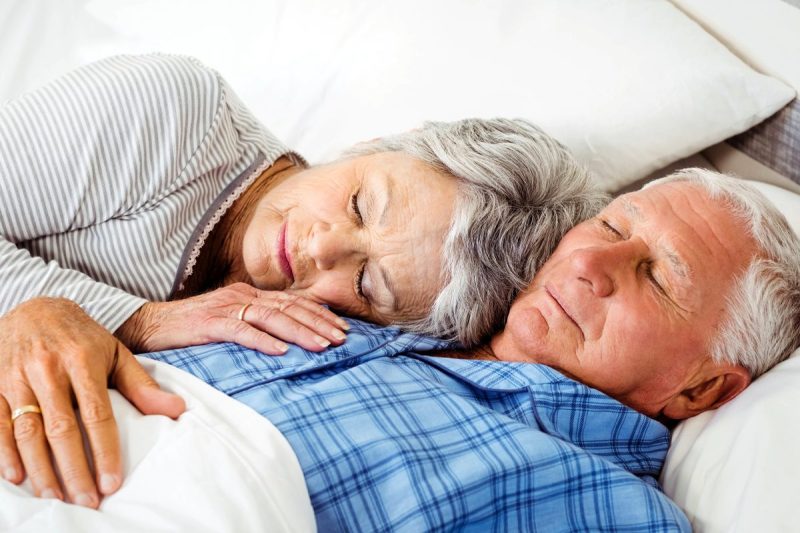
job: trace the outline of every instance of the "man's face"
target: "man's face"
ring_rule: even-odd
[[[538,272],[529,288],[514,301],[505,329],[491,340],[492,351],[500,360],[544,363],[593,387],[650,416],[669,413],[669,403],[689,387],[700,387],[712,365],[707,347],[724,314],[726,298],[736,276],[745,270],[758,248],[743,226],[720,201],[711,200],[701,188],[686,182],[672,182],[618,197],[596,217],[573,228],[562,240],[553,255]]]

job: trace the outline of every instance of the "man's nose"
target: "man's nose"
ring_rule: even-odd
[[[573,252],[570,257],[571,262],[578,278],[589,286],[594,294],[599,297],[607,297],[612,295],[626,279],[629,275],[635,276],[640,263],[646,259],[646,246],[638,238],[616,242],[582,248]]]
[[[360,252],[355,233],[351,229],[339,224],[331,224],[323,222],[315,222],[312,227],[307,249],[308,256],[315,264],[318,270],[331,270],[340,262],[345,259],[349,259]]]

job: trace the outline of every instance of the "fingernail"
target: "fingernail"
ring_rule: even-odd
[[[105,473],[107,474],[101,474],[99,486],[102,493],[107,494],[111,493],[115,489],[117,481],[117,477],[113,475]]]
[[[320,346],[324,348],[326,348],[330,345],[330,341],[320,336],[314,336],[314,341]]]
[[[350,325],[344,320],[340,318],[337,318],[336,322],[342,329],[346,330],[346,331],[350,329]]]
[[[56,492],[52,488],[48,488],[48,489],[43,490],[41,494],[40,495],[41,498],[50,499],[60,499]]]
[[[282,342],[276,342],[274,345],[276,350],[282,352],[282,353],[287,351],[288,349],[288,345]]]
[[[344,333],[339,330],[334,329],[331,331],[331,335],[338,340],[343,340],[347,337]]]
[[[17,479],[18,474],[16,469],[12,467],[9,467],[5,469],[4,474],[4,478],[9,481],[13,481]]]
[[[86,507],[94,507],[95,499],[89,493],[83,493],[76,496],[73,503]]]

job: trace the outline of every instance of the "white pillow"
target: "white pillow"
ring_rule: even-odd
[[[800,348],[791,357],[756,380],[734,400],[717,410],[704,413],[681,423],[673,433],[672,442],[661,477],[664,490],[687,514],[695,531],[703,533],[742,531],[797,531],[798,484],[800,480],[800,462],[797,452],[800,441]],[[796,232],[800,235],[800,195],[764,183],[750,182],[769,198],[785,215]]]
[[[31,17],[28,28],[15,19],[13,32],[0,31],[0,51],[10,44],[18,50],[71,54],[79,64],[114,53],[160,51],[192,54],[222,72],[267,126],[313,162],[328,159],[354,142],[416,127],[425,119],[451,120],[471,116],[503,116],[528,118],[561,140],[603,180],[604,189],[615,190],[663,166],[742,131],[770,115],[793,97],[793,90],[773,79],[757,74],[668,1],[608,0],[469,2],[458,0],[379,2],[364,0],[225,0],[76,0],[50,3],[46,17]],[[64,19],[80,31],[56,33],[61,38],[48,41],[39,21]],[[14,69],[2,68],[5,78],[14,79]],[[26,43],[3,43],[13,37]],[[42,79],[30,73],[22,79]]]
[[[796,89],[800,91],[800,63],[796,59],[800,54],[800,40],[797,36],[800,29],[800,4],[795,0],[760,0],[756,2],[749,0],[671,0],[678,6],[710,31],[724,44],[748,63],[761,72],[777,77]]]
[[[749,180],[745,180],[752,186],[757,189],[769,199],[781,212],[787,220],[796,234],[800,235],[800,195],[787,190],[778,186],[756,181]]]

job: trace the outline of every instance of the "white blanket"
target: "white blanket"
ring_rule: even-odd
[[[182,395],[187,403],[187,410],[177,421],[161,416],[144,416],[115,391],[111,391],[112,402],[119,427],[124,459],[125,481],[120,490],[104,500],[97,511],[57,501],[35,498],[27,481],[19,487],[0,479],[0,531],[107,531],[122,532],[161,531],[270,531],[315,531],[315,521],[303,475],[296,457],[283,435],[267,420],[248,407],[230,398],[183,371],[162,363],[141,359],[146,368],[164,388]]]

